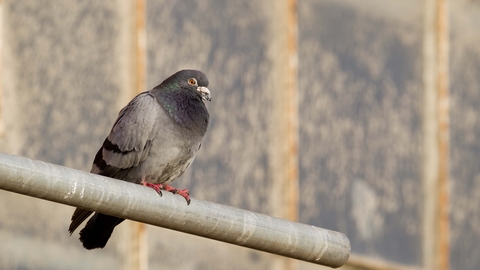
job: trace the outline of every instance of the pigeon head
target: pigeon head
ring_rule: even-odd
[[[202,100],[211,101],[211,94],[209,89],[207,88],[209,83],[208,79],[204,73],[200,71],[196,70],[181,70],[171,76],[164,81],[160,86],[166,86],[166,88],[181,90],[187,90],[192,91],[199,96]]]
[[[165,80],[158,86],[151,90],[150,93],[157,98],[157,101],[168,114],[178,125],[190,130],[202,136],[205,134],[209,120],[209,114],[204,101],[211,101],[211,95],[208,86],[209,82],[205,74],[197,70],[181,70],[171,76]]]

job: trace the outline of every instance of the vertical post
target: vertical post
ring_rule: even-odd
[[[125,261],[123,265],[124,269],[139,270],[148,270],[148,245],[147,238],[146,225],[143,223],[128,220],[127,223],[128,228],[127,229],[128,238],[126,239],[127,245],[125,251],[127,252],[124,257]]]
[[[298,39],[297,0],[283,0],[281,1],[269,1],[268,5],[272,15],[271,22],[272,31],[270,53],[270,58],[273,64],[272,78],[272,96],[274,94],[272,139],[270,155],[272,176],[271,205],[272,215],[294,221],[298,220],[298,195],[299,191],[298,166],[298,56],[297,45]],[[273,265],[272,269],[298,269],[298,263],[292,259],[278,258]]]
[[[3,102],[2,97],[3,99],[3,94],[2,89],[3,91],[2,83],[3,75],[2,71],[3,67],[3,37],[4,39],[3,30],[3,2],[0,0],[0,136],[1,138],[4,134],[5,130],[4,129],[3,108]]]
[[[135,67],[136,81],[136,85],[135,89],[137,93],[145,91],[146,71],[146,13],[146,4],[145,0],[136,0],[135,17],[135,33],[134,38],[136,44],[133,57],[136,63]]]
[[[438,208],[439,215],[438,219],[439,225],[439,241],[437,245],[438,255],[438,269],[450,269],[449,253],[450,251],[450,231],[449,208],[449,141],[450,137],[449,114],[449,39],[448,16],[448,4],[447,0],[439,0],[437,10],[438,17],[437,22],[438,35],[437,40],[437,45],[439,57],[438,64],[439,68],[437,76],[438,84],[438,98],[437,102],[439,118],[439,130],[438,134],[439,140],[439,183],[438,192],[439,210]]]
[[[287,156],[288,160],[287,185],[288,190],[287,201],[287,206],[288,212],[286,218],[290,220],[297,221],[298,219],[298,210],[299,206],[298,199],[299,193],[298,162],[298,134],[299,130],[298,123],[298,35],[297,0],[287,0],[287,53],[288,57],[287,66],[287,82],[286,86],[287,104],[287,113],[286,117],[287,127],[287,139],[288,151]]]
[[[448,0],[426,0],[425,13],[424,52],[424,121],[423,150],[424,154],[423,175],[423,183],[425,195],[424,204],[424,233],[423,244],[424,266],[428,269],[437,269],[444,270],[449,269],[449,237],[450,233],[449,222],[449,90],[449,64],[448,55],[449,51],[448,28]]]
[[[133,0],[131,4],[129,25],[126,28],[130,30],[131,34],[127,34],[128,38],[124,41],[131,44],[127,46],[131,54],[130,59],[125,63],[129,68],[125,69],[130,77],[129,89],[124,89],[127,93],[124,98],[129,100],[139,93],[146,90],[146,30],[145,14],[146,8],[145,0]],[[124,248],[125,256],[123,265],[124,269],[143,270],[148,270],[148,249],[146,225],[135,221],[126,221],[126,227]]]

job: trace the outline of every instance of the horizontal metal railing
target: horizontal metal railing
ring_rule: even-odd
[[[146,187],[77,170],[17,156],[0,153],[0,189],[99,212],[212,239],[267,252],[313,263],[333,267],[339,267],[347,261],[350,253],[350,243],[348,238],[342,233],[285,220],[228,206],[192,198],[191,204],[187,205],[183,197],[164,192],[162,198],[152,189]]]

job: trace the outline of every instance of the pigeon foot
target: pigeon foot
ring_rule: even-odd
[[[184,197],[187,202],[187,205],[189,205],[191,201],[189,194],[189,190],[187,189],[181,189],[183,190],[176,189],[176,188],[169,185],[163,185],[163,190],[170,192],[174,194],[177,194],[183,197]]]
[[[187,202],[187,205],[189,205],[191,201],[189,194],[189,190],[188,189],[184,189],[180,190],[177,189],[176,195],[177,194],[183,197],[184,197]]]
[[[156,184],[150,183],[146,181],[142,180],[141,183],[144,186],[149,187],[153,189],[161,196],[162,196],[162,192],[161,191],[163,188],[163,184]]]
[[[189,190],[188,189],[184,189],[180,190],[174,187],[167,184],[156,184],[150,183],[146,181],[142,181],[141,184],[145,186],[149,187],[153,189],[161,196],[162,196],[162,194],[161,190],[164,190],[170,192],[174,194],[177,194],[185,198],[187,205],[189,205],[191,201],[189,194]]]

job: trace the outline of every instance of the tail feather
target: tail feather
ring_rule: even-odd
[[[104,248],[108,241],[115,227],[116,226],[121,223],[124,219],[98,213],[96,213],[90,219],[87,223],[85,227],[80,232],[80,240],[83,244],[83,246],[87,249]]]
[[[92,211],[91,211],[79,208],[76,208],[76,209],[71,219],[71,223],[68,230],[71,236],[73,233],[81,224],[85,220],[94,212]]]

